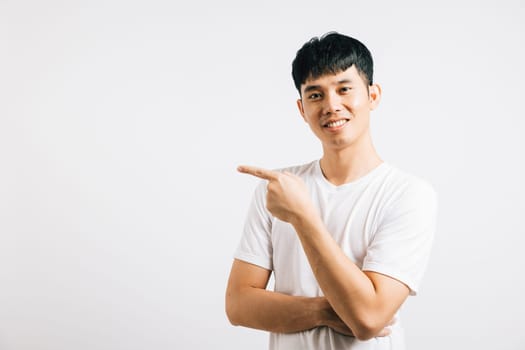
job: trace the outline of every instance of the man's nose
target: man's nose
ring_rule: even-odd
[[[330,93],[325,95],[325,99],[323,101],[323,114],[328,115],[340,112],[342,109],[341,98],[338,94],[334,93]]]

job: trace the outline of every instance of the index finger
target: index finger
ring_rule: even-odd
[[[262,168],[251,166],[246,166],[242,165],[237,168],[238,171],[242,173],[247,174],[258,177],[262,179],[269,180],[276,180],[279,174],[278,172]]]

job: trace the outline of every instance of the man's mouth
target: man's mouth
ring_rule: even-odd
[[[349,119],[338,119],[340,120],[335,120],[327,122],[328,123],[323,124],[323,127],[328,128],[337,128],[342,126],[351,120]]]

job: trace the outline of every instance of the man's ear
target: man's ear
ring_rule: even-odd
[[[302,117],[305,122],[306,122],[305,116],[304,114],[304,110],[302,102],[302,99],[298,99],[297,102],[297,106]]]
[[[375,83],[369,86],[369,96],[370,110],[374,110],[379,104],[381,100],[382,92],[381,86],[380,85]]]

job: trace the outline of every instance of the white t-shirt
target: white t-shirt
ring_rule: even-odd
[[[435,231],[437,202],[436,193],[430,185],[422,180],[401,171],[384,162],[364,176],[347,184],[336,186],[327,181],[322,172],[318,160],[308,164],[283,169],[299,176],[303,179],[327,229],[347,256],[362,270],[374,271],[394,278],[409,286],[411,296],[416,294],[428,260]],[[293,226],[272,216],[266,209],[267,182],[263,181],[256,189],[246,220],[243,235],[234,256],[235,258],[273,271],[275,283],[274,290],[288,295],[314,297],[323,295],[310,266]],[[314,349],[318,350],[365,349],[387,349],[404,350],[404,335],[398,315],[390,336],[373,338],[367,341],[360,341],[355,338],[342,335],[326,327],[288,334],[270,333],[270,350]]]

